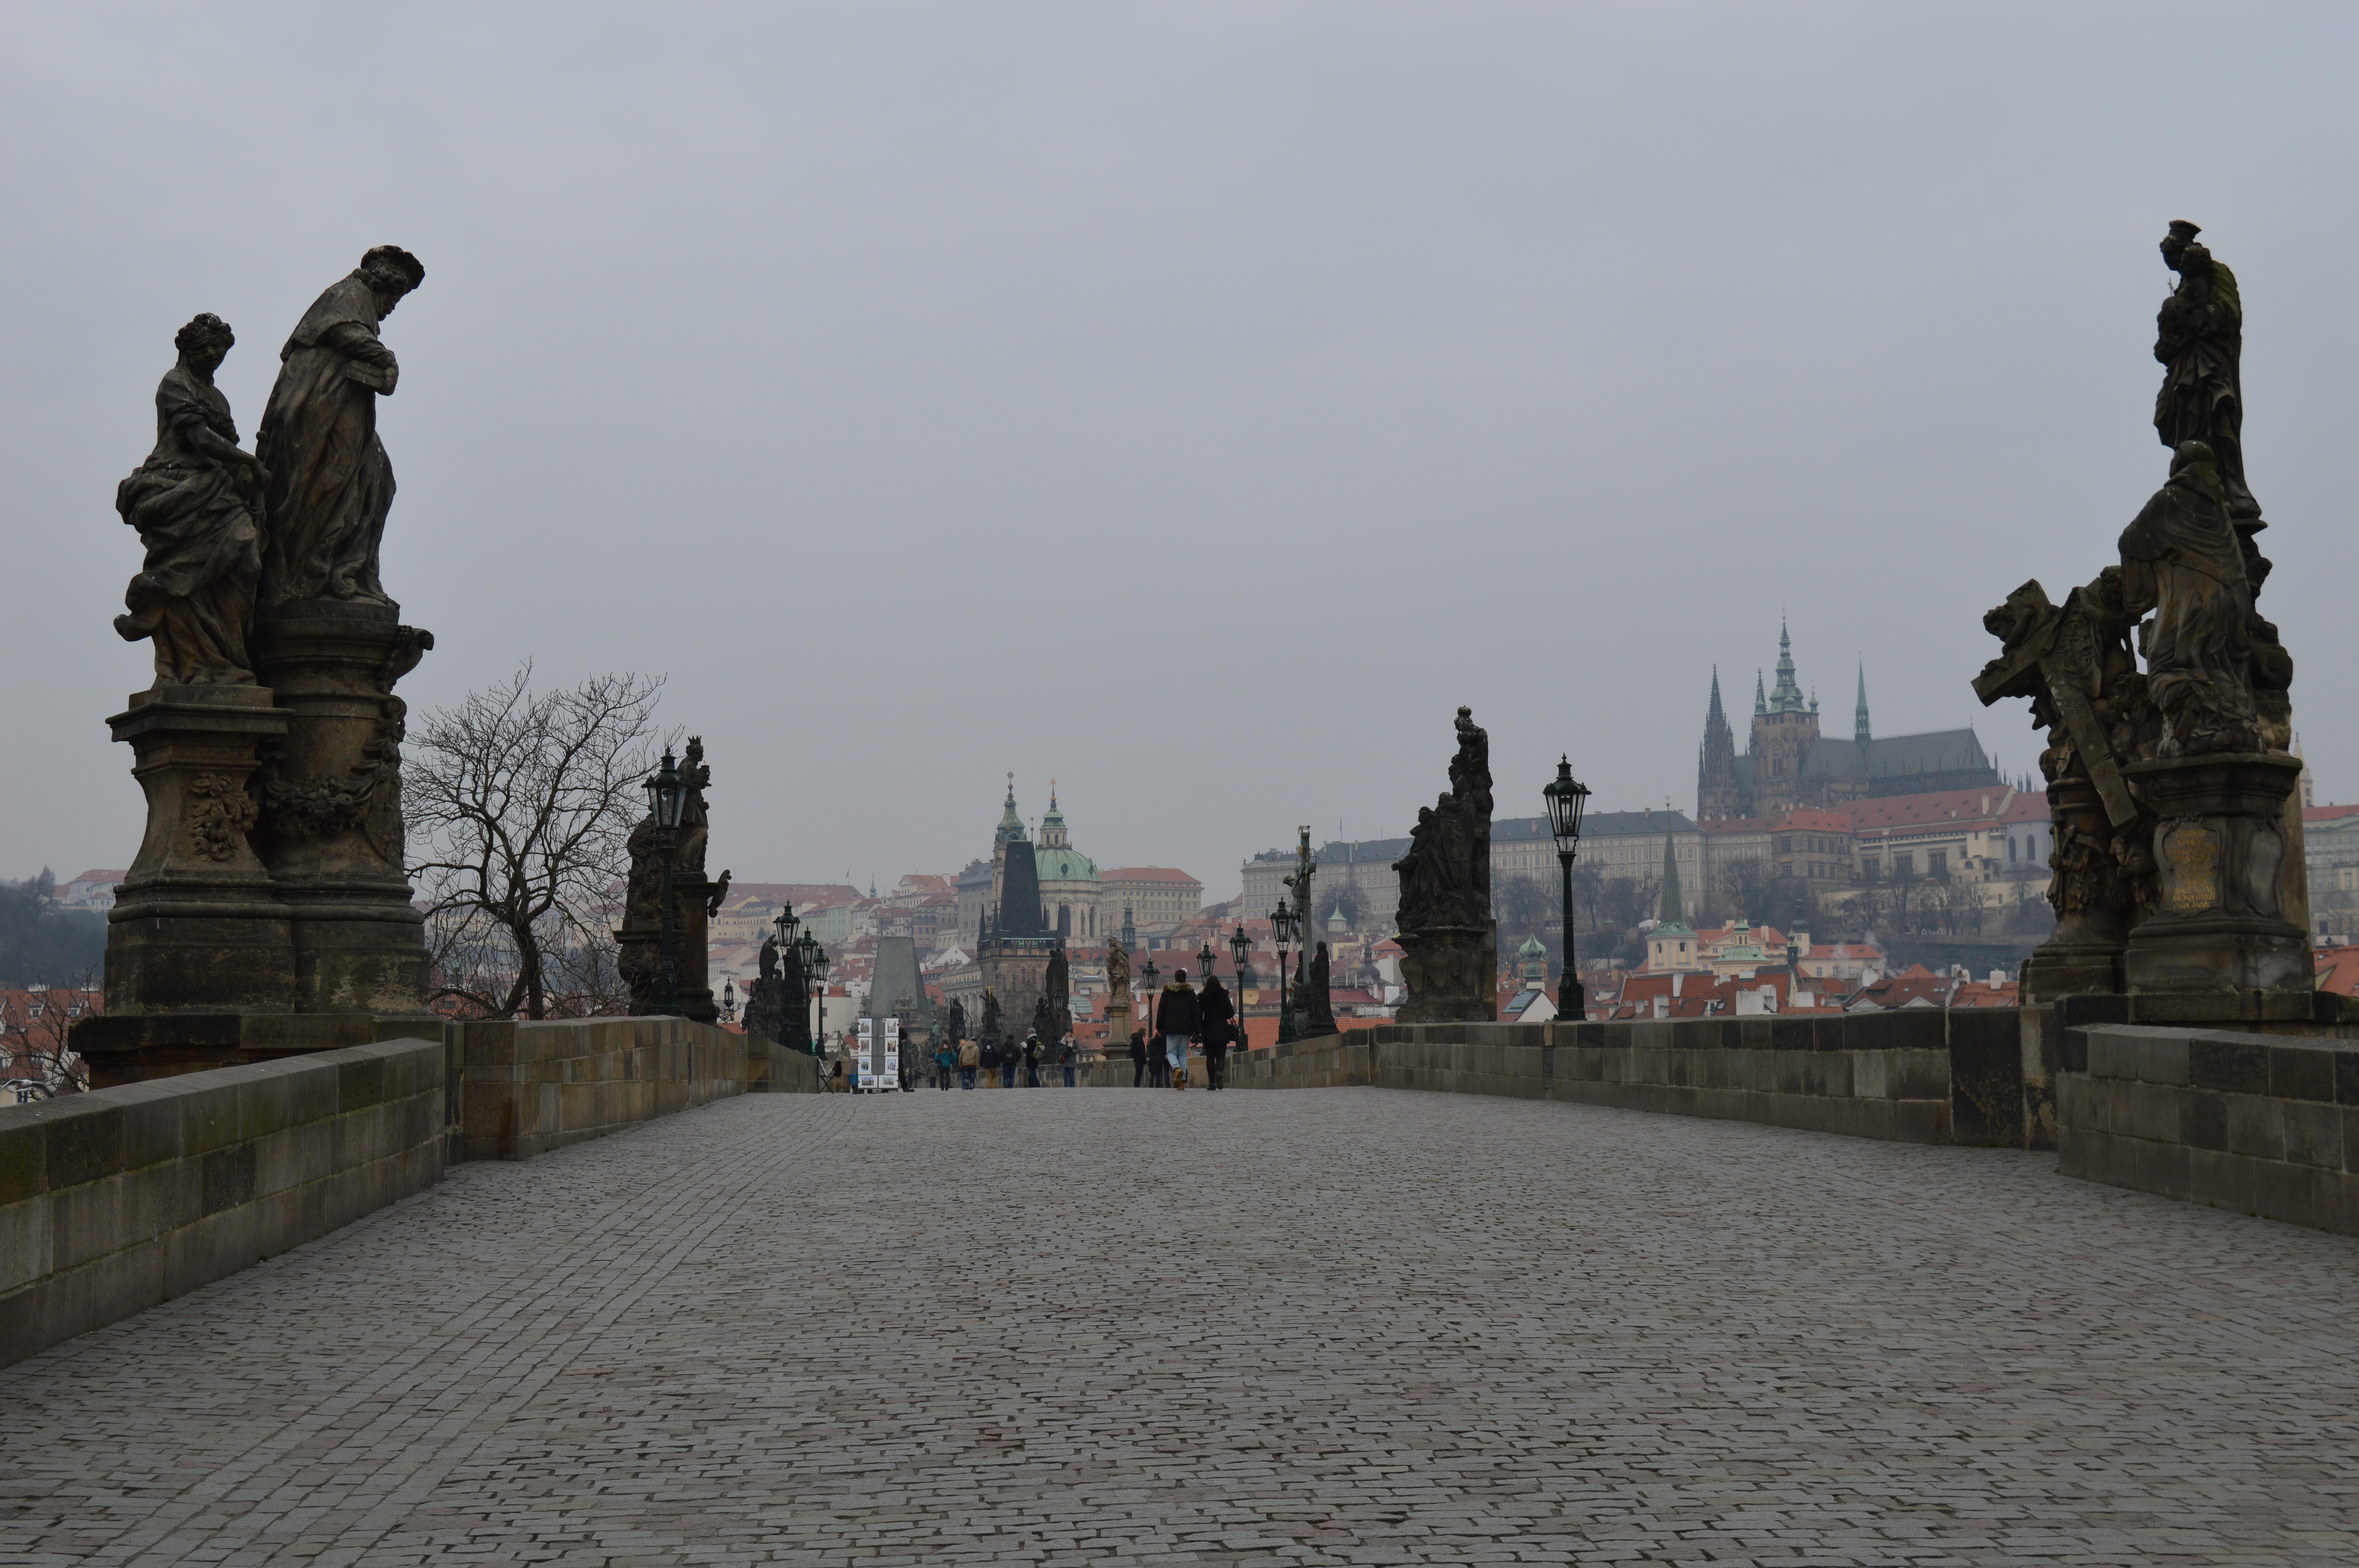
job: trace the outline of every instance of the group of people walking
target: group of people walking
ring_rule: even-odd
[[[1204,1088],[1224,1088],[1227,1052],[1241,1043],[1234,1005],[1217,976],[1207,974],[1201,992],[1189,985],[1187,971],[1181,968],[1156,997],[1151,1021],[1154,1040],[1146,1028],[1134,1032],[1129,1042],[1135,1087],[1186,1088],[1191,1043],[1202,1045]]]
[[[1062,1087],[1075,1087],[1078,1048],[1070,1033],[1052,1046],[1042,1042],[1036,1032],[1027,1032],[1023,1041],[962,1041],[954,1046],[945,1041],[935,1050],[932,1060],[936,1087],[946,1091],[954,1086],[970,1090],[977,1087],[977,1074],[999,1073],[1002,1087],[1017,1087],[1018,1073],[1023,1074],[1025,1087],[1044,1087],[1040,1069],[1047,1061],[1061,1071]]]

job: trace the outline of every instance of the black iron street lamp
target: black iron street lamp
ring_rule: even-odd
[[[725,977],[724,989],[719,1011],[723,1022],[734,1022],[736,1016],[736,1001],[733,977]]]
[[[669,747],[664,749],[660,769],[645,782],[662,861],[660,946],[656,976],[651,990],[650,1010],[656,1015],[679,1015],[674,900],[672,881],[679,828],[688,791]]]
[[[1155,1025],[1156,1001],[1158,994],[1157,985],[1161,972],[1150,958],[1142,965],[1141,973],[1146,982],[1147,1000],[1147,1033],[1150,1054],[1158,1047]]]
[[[1289,978],[1287,957],[1294,924],[1294,913],[1282,899],[1270,914],[1274,944],[1277,951],[1277,982],[1280,994],[1280,1008],[1277,1039],[1278,1044],[1291,1043],[1296,1037],[1292,986]]]
[[[817,1001],[818,1012],[815,1030],[809,1044],[803,1047],[816,1056],[823,1054],[824,1029],[825,979],[830,965],[828,957],[813,935],[807,928],[798,942],[798,951],[803,955],[803,973]]]
[[[1200,976],[1207,981],[1212,978],[1216,956],[1211,946],[1208,933],[1197,956],[1200,966]]]
[[[1245,930],[1244,923],[1241,919],[1228,942],[1234,968],[1236,1019],[1240,1045],[1247,1045],[1245,1002],[1247,989],[1252,983],[1252,975],[1247,964],[1251,948],[1251,942]]]
[[[1559,774],[1543,791],[1562,872],[1562,962],[1559,998],[1559,1015],[1577,1022],[1585,1016],[1585,990],[1577,978],[1574,935],[1574,912],[1571,876],[1586,801],[1591,792],[1570,774],[1569,756],[1560,756]]]
[[[774,1030],[774,1044],[800,1049],[804,1047],[808,1016],[809,972],[801,967],[809,956],[805,946],[809,936],[798,936],[801,924],[788,904],[783,903],[773,922],[774,936],[781,966],[778,983],[781,1004]],[[794,1007],[790,1009],[783,1004],[789,989],[794,995]],[[788,973],[796,978],[791,988],[786,982]]]

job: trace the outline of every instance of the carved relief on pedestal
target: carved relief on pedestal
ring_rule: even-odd
[[[232,774],[197,773],[187,785],[187,820],[195,852],[205,860],[222,863],[234,858],[245,834],[255,826],[259,809],[239,777]]]

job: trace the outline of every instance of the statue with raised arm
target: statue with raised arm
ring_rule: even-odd
[[[400,367],[378,336],[383,319],[423,281],[423,264],[399,246],[377,246],[366,253],[360,266],[323,292],[304,315],[280,353],[282,364],[258,431],[257,449],[270,475],[265,497],[268,540],[264,560],[262,600],[266,606],[321,599],[394,605],[379,581],[379,546],[396,484],[375,427],[375,399],[394,393]]]
[[[157,686],[255,685],[248,645],[260,570],[261,503],[268,475],[258,459],[243,450],[226,396],[214,385],[213,375],[235,341],[229,326],[215,315],[201,313],[175,335],[178,358],[157,388],[157,444],[144,463],[119,484],[115,505],[124,522],[137,530],[147,555],[125,593],[126,614],[115,618],[114,628],[127,641],[151,641]]]

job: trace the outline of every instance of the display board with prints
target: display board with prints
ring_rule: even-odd
[[[882,1021],[881,1032],[877,1027],[879,1021],[863,1017],[857,1023],[858,1050],[856,1054],[857,1087],[864,1090],[897,1089],[899,1086],[899,1018],[889,1016]]]

